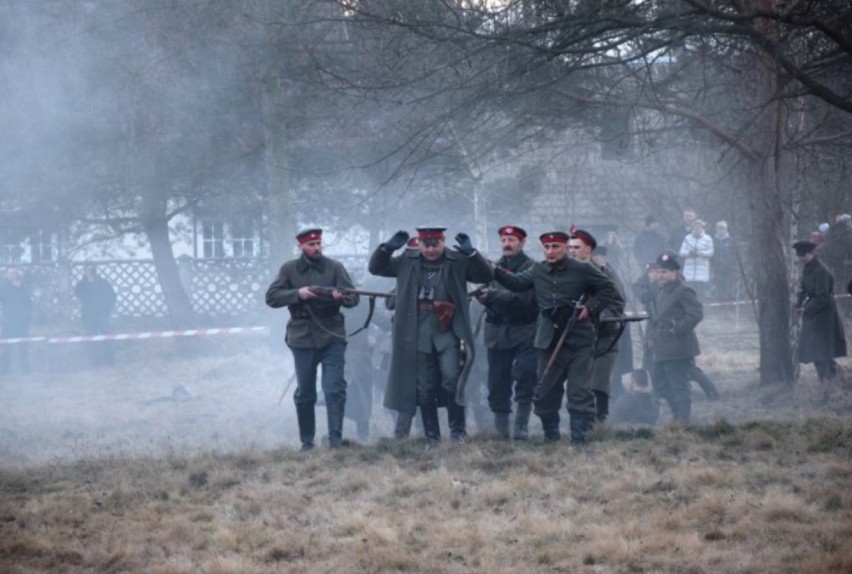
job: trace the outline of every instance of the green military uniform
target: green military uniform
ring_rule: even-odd
[[[612,377],[620,352],[620,339],[625,332],[629,333],[629,324],[622,328],[623,323],[613,322],[596,323],[597,336],[594,348],[594,361],[591,379],[591,388],[596,397],[596,421],[604,423],[609,413],[609,399],[612,394]],[[615,270],[611,266],[599,267],[613,282],[622,300],[609,306],[594,319],[619,317],[624,316],[625,300],[625,291],[622,283]],[[625,370],[621,370],[621,374],[632,370],[632,350],[629,359],[631,365]]]
[[[346,382],[344,375],[346,340],[344,318],[340,311],[341,304],[326,296],[305,300],[299,298],[299,288],[312,286],[354,289],[348,273],[340,262],[321,256],[316,261],[303,256],[284,263],[266,293],[266,304],[274,308],[288,307],[291,316],[286,329],[286,343],[293,353],[298,387],[294,394],[303,450],[313,448],[315,428],[314,408],[317,400],[316,371],[318,365],[322,365],[322,388],[326,401],[330,445],[340,446],[346,398]],[[357,295],[349,294],[342,301],[343,307],[354,307],[360,301]]]
[[[585,439],[585,433],[592,427],[595,417],[595,399],[590,387],[593,348],[596,335],[591,321],[578,322],[568,336],[546,378],[541,378],[560,336],[560,328],[553,319],[570,311],[577,301],[588,295],[584,304],[591,316],[598,315],[608,306],[621,303],[622,299],[610,278],[590,264],[565,257],[555,263],[539,262],[527,270],[515,275],[499,268],[495,269],[495,279],[512,291],[535,290],[540,312],[536,327],[534,345],[539,351],[538,371],[539,381],[534,402],[534,412],[541,418],[546,440],[559,440],[559,413],[564,392],[567,398],[572,442],[582,443]]]
[[[433,396],[435,379],[440,379],[446,404],[454,438],[460,438],[464,433],[464,408],[466,404],[465,387],[474,359],[473,337],[467,301],[467,282],[484,283],[492,280],[493,274],[487,261],[476,251],[470,256],[445,249],[442,256],[436,263],[428,262],[418,250],[410,249],[394,257],[392,248],[383,243],[371,255],[368,270],[375,275],[396,278],[396,295],[391,362],[383,405],[411,417],[420,408],[428,438],[440,437],[437,428],[437,405]],[[420,296],[425,285],[432,289],[432,301],[449,301],[456,306],[449,330],[442,332],[438,327],[437,314],[426,309],[429,303]],[[467,354],[463,367],[459,369],[459,344],[461,340]],[[445,374],[451,367],[456,370],[452,380]],[[434,283],[428,284],[427,273],[434,278]],[[427,364],[425,357],[433,358]]]

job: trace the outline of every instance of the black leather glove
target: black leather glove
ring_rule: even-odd
[[[410,237],[407,231],[401,230],[395,233],[390,239],[383,244],[389,251],[394,251],[402,247],[406,244]]]
[[[463,233],[458,233],[455,237],[456,244],[455,249],[466,256],[470,256],[474,254],[475,250],[468,235]]]

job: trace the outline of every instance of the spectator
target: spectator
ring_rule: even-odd
[[[729,234],[727,222],[723,220],[716,223],[716,233],[713,239],[714,245],[714,253],[712,262],[713,280],[718,301],[726,302],[735,300],[736,268],[736,257],[732,240]]]
[[[665,249],[666,243],[666,238],[659,228],[659,223],[657,219],[653,214],[649,214],[645,219],[645,227],[637,235],[634,241],[633,249],[633,253],[637,263],[642,269],[650,262],[655,261],[657,255]]]
[[[603,241],[600,245],[606,249],[608,261],[608,264],[617,271],[620,275],[624,275],[623,260],[624,259],[623,255],[624,247],[615,231],[608,231]]]
[[[24,338],[29,337],[32,312],[32,300],[29,288],[23,282],[22,272],[15,268],[8,268],[5,274],[5,280],[0,285],[0,332],[3,339]],[[12,354],[17,353],[20,371],[25,374],[30,373],[29,351],[27,342],[2,344],[2,354],[0,358],[0,374],[9,375],[12,370]]]
[[[714,247],[712,238],[705,233],[705,222],[697,218],[693,223],[692,232],[683,239],[679,254],[684,260],[682,274],[687,284],[695,290],[699,302],[704,303],[709,283],[710,273],[710,260],[714,254]]]
[[[116,294],[109,281],[99,275],[96,265],[86,266],[83,278],[74,286],[74,292],[81,304],[81,315],[85,333],[90,336],[105,335],[111,333],[110,317],[116,303]],[[90,361],[93,366],[113,364],[114,360],[112,341],[104,341],[87,343]]]
[[[693,223],[697,218],[697,213],[695,209],[691,208],[687,208],[683,210],[682,219],[682,224],[670,231],[668,243],[670,249],[677,252],[681,246],[684,238],[687,234],[691,233],[693,228]],[[659,254],[659,251],[655,256]]]

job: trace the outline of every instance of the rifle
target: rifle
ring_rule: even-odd
[[[310,286],[309,290],[320,296],[324,296],[331,297],[334,291],[338,291],[345,295],[351,295],[351,294],[373,298],[379,297],[386,298],[394,297],[394,295],[390,293],[376,292],[343,287],[332,287]]]
[[[309,290],[321,297],[332,297],[334,291],[338,291],[345,295],[356,295],[368,297],[369,301],[369,309],[364,325],[346,336],[347,338],[355,335],[366,329],[369,325],[373,316],[375,307],[375,301],[377,297],[388,298],[394,297],[394,294],[388,293],[368,291],[351,288],[341,287],[331,287],[309,286]],[[311,307],[307,306],[309,313]]]
[[[596,353],[594,354],[593,358],[596,359],[609,353],[616,345],[628,324],[632,322],[640,322],[649,319],[649,315],[627,315],[623,316],[598,318],[597,323],[621,323],[617,333],[616,333],[607,349],[602,352]]]
[[[580,298],[575,301],[573,310],[553,350],[546,366],[540,378],[534,394],[534,400],[543,398],[550,390],[555,382],[545,385],[547,381],[547,376],[563,346],[568,335],[573,330],[575,326],[586,299],[586,295],[584,293]]]

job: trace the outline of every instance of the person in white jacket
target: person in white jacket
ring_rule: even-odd
[[[681,245],[679,253],[683,260],[682,273],[687,284],[694,289],[700,302],[704,303],[710,280],[710,260],[714,254],[714,244],[711,236],[705,233],[705,222],[697,218],[693,223],[691,233],[686,235]]]

